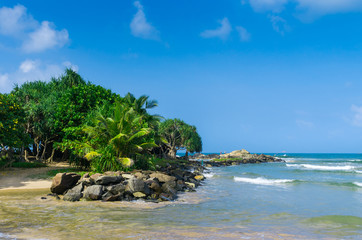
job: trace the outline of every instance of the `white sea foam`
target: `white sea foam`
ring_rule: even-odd
[[[293,180],[287,179],[268,179],[260,177],[256,178],[248,178],[238,177],[234,177],[234,181],[239,182],[244,182],[253,184],[264,185],[279,185],[292,182],[295,180],[291,179]]]
[[[354,172],[362,174],[362,171],[357,170]]]
[[[354,168],[356,167],[347,165],[343,166],[329,166],[321,165],[303,164],[286,164],[287,167],[291,167],[304,168],[312,170],[332,171],[338,171],[338,170],[342,171],[346,171],[356,169]]]
[[[297,159],[295,158],[280,158],[286,162],[296,162]]]
[[[357,186],[362,187],[362,182],[353,182],[353,184],[355,184]]]
[[[203,174],[206,178],[211,178],[215,175],[212,173],[207,173]]]

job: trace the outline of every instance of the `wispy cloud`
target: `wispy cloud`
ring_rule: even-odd
[[[354,115],[352,119],[352,123],[353,125],[358,127],[362,127],[362,106],[360,106],[352,105],[351,107],[351,111],[355,114]]]
[[[312,123],[312,122],[299,119],[297,119],[296,122],[297,126],[301,128],[312,128],[314,127],[314,123]]]
[[[286,21],[286,20],[279,16],[274,15],[270,15],[268,16],[272,24],[272,26],[274,30],[282,35],[286,34],[284,33],[290,31],[290,28]]]
[[[136,14],[134,16],[130,24],[131,32],[133,36],[145,39],[158,40],[160,39],[159,34],[155,27],[153,27],[151,23],[148,22],[146,17],[144,11],[143,5],[138,1],[134,1],[134,5],[138,10]]]
[[[0,92],[10,92],[15,84],[19,84],[20,85],[24,83],[24,82],[38,80],[49,81],[53,77],[57,77],[61,75],[66,67],[75,70],[73,71],[78,71],[78,66],[75,65],[68,61],[61,63],[57,64],[53,64],[45,63],[39,60],[34,60],[28,59],[20,63],[19,67],[16,71],[7,73],[0,73]]]
[[[204,38],[219,38],[223,40],[226,40],[229,36],[232,30],[232,28],[228,18],[225,17],[220,21],[219,22],[221,26],[215,29],[211,30],[206,30],[201,33],[200,36]]]
[[[23,42],[22,48],[26,53],[39,52],[57,47],[63,47],[69,40],[69,35],[67,30],[65,29],[57,31],[54,24],[48,21],[44,21],[40,23],[36,20],[28,13],[26,8],[22,5],[17,5],[12,8],[4,7],[0,8],[0,33],[1,35],[19,39]]]
[[[257,12],[265,12],[270,11],[276,13],[282,12],[286,8],[287,4],[294,8],[296,15],[300,19],[304,21],[311,21],[321,16],[329,14],[349,12],[355,12],[362,11],[362,0],[249,0],[249,3],[253,10]],[[243,0],[241,4],[245,4]]]
[[[255,10],[253,11],[261,12],[268,11],[279,12],[283,10],[284,9],[284,5],[289,1],[287,0],[249,0],[251,7]]]
[[[238,31],[239,35],[241,41],[245,42],[250,41],[251,37],[251,35],[245,28],[241,26],[237,26],[236,29]]]

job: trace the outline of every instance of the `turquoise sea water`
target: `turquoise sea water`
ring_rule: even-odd
[[[44,202],[30,198],[25,201],[14,196],[0,196],[0,238],[17,239],[362,239],[362,154],[278,154],[287,162],[283,163],[249,164],[237,166],[210,168],[203,185],[194,193],[187,193],[180,196],[179,201],[159,208],[131,209],[116,203],[60,203]],[[145,207],[144,203],[131,203]]]

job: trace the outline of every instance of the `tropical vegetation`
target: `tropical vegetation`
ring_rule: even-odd
[[[158,115],[150,114],[149,110],[158,106],[157,101],[151,100],[145,95],[138,98],[130,93],[123,97],[105,88],[86,81],[77,73],[70,69],[66,69],[64,75],[46,82],[42,81],[28,82],[14,88],[10,94],[0,94],[0,157],[9,161],[46,163],[58,160],[68,161],[73,164],[99,172],[110,170],[125,170],[135,168],[150,168],[150,160],[165,158],[176,159],[177,150],[186,150],[185,154],[202,151],[202,142],[195,126],[191,126],[179,119],[165,119]]]

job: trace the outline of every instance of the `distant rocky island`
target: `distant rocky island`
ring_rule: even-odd
[[[207,155],[199,153],[193,155],[189,157],[190,159],[194,160],[207,160],[207,162],[205,161],[205,166],[209,167],[226,166],[244,164],[255,163],[278,162],[283,162],[283,160],[279,158],[268,155],[262,154],[252,154],[243,148],[242,150],[236,150],[229,153],[221,154],[209,154]]]

